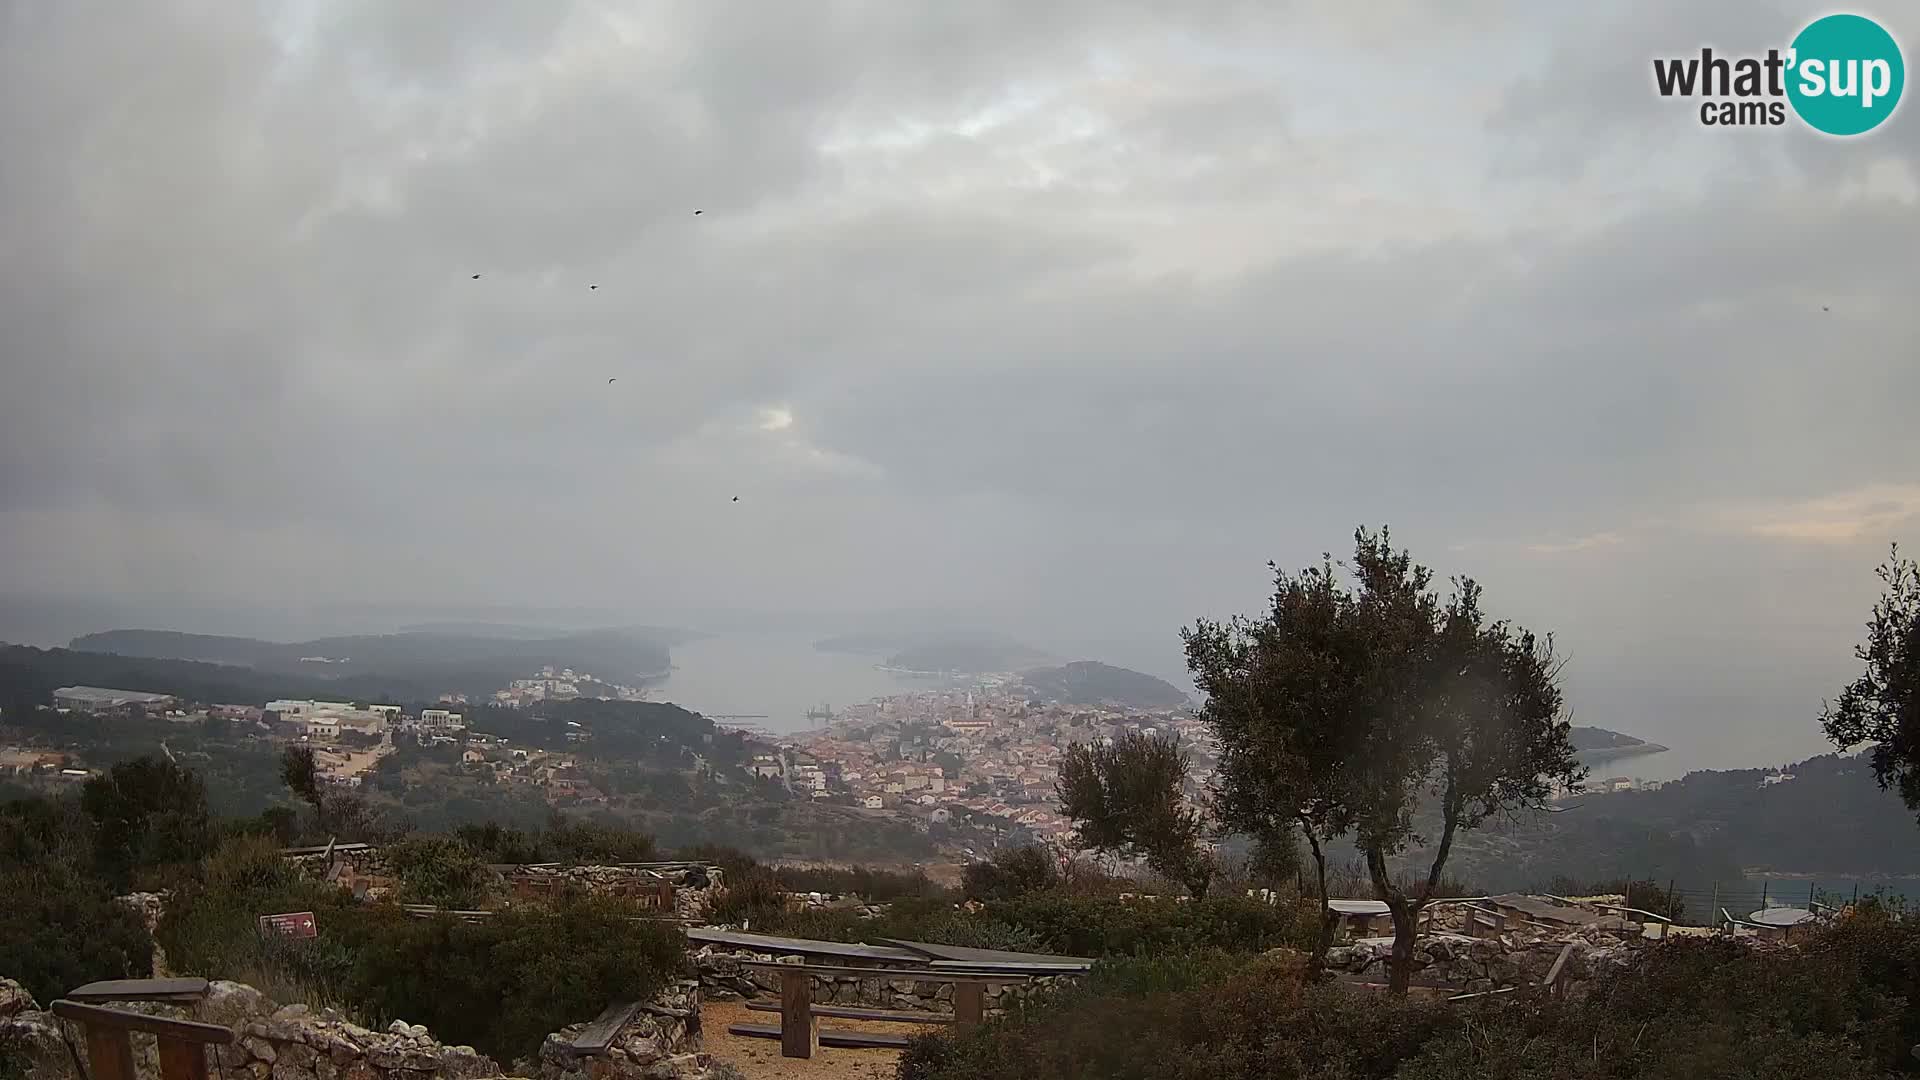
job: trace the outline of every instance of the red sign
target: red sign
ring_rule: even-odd
[[[317,926],[313,912],[292,913],[261,916],[259,920],[260,930],[263,934],[271,933],[294,938],[309,939],[317,937]]]

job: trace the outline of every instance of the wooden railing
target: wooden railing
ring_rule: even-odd
[[[217,1025],[159,1017],[61,999],[52,1003],[51,1011],[57,1016],[83,1027],[91,1080],[137,1080],[130,1034],[137,1031],[156,1036],[162,1080],[208,1080],[206,1046],[231,1044],[235,1037],[233,1030]]]
[[[1624,915],[1631,915],[1640,916],[1638,921],[1643,924],[1649,920],[1657,921],[1661,926],[1659,940],[1666,940],[1668,929],[1672,924],[1672,918],[1641,909],[1604,903],[1595,903],[1595,907],[1601,910],[1618,912]]]

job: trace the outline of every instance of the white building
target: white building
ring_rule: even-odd
[[[868,809],[877,810],[884,808],[884,801],[880,795],[869,795],[863,801],[863,806]]]
[[[134,705],[143,707],[168,705],[174,701],[173,696],[145,692],[86,686],[70,686],[56,689],[52,695],[56,707],[82,710],[105,710]]]
[[[442,709],[427,709],[420,712],[417,725],[420,730],[429,734],[444,734],[464,729],[464,722],[461,714]]]

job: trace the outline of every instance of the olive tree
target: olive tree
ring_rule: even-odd
[[[1214,871],[1210,852],[1205,847],[1207,824],[1198,809],[1188,804],[1183,793],[1191,762],[1174,735],[1149,735],[1129,729],[1113,740],[1070,746],[1062,761],[1056,786],[1064,814],[1076,823],[1080,842],[1091,849],[1142,858],[1151,870],[1183,886],[1195,897],[1204,896]]]
[[[1443,602],[1431,587],[1432,572],[1392,549],[1388,532],[1356,532],[1354,613],[1370,646],[1360,673],[1359,709],[1349,718],[1359,742],[1348,763],[1347,795],[1356,833],[1377,897],[1388,904],[1395,930],[1389,989],[1404,994],[1410,981],[1419,914],[1437,889],[1457,831],[1475,828],[1496,815],[1539,806],[1557,788],[1575,789],[1586,775],[1575,759],[1551,640],[1483,614],[1481,587],[1470,578],[1455,578],[1452,596]],[[1409,890],[1389,872],[1388,859],[1431,839],[1433,848],[1426,874]],[[1415,828],[1416,815],[1425,809],[1438,814],[1438,836],[1422,836]]]
[[[1883,789],[1897,788],[1908,809],[1920,811],[1920,564],[1900,557],[1895,544],[1886,562],[1876,570],[1886,589],[1871,611],[1866,642],[1856,647],[1855,656],[1866,666],[1862,674],[1844,689],[1836,701],[1825,703],[1820,719],[1827,737],[1844,751],[1865,743],[1874,743],[1871,760],[1876,779]]]
[[[1482,614],[1480,586],[1462,578],[1444,602],[1432,586],[1432,573],[1392,547],[1388,533],[1357,530],[1352,563],[1323,562],[1293,575],[1277,571],[1271,610],[1258,620],[1198,624],[1186,633],[1190,668],[1208,701],[1202,713],[1220,743],[1214,802],[1223,825],[1252,833],[1292,826],[1306,839],[1315,862],[1323,916],[1315,963],[1322,959],[1333,927],[1326,911],[1326,844],[1351,831],[1364,856],[1375,892],[1388,906],[1396,928],[1390,988],[1402,994],[1409,985],[1419,914],[1437,888],[1456,833],[1502,813],[1539,805],[1557,786],[1576,787],[1584,774],[1575,761],[1550,641]],[[1425,874],[1410,888],[1396,880],[1388,864],[1431,839],[1434,847]],[[1415,820],[1438,822],[1436,836],[1420,835]]]

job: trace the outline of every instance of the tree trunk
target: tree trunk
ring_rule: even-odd
[[[1409,989],[1417,924],[1418,904],[1411,902],[1393,883],[1387,870],[1383,853],[1376,845],[1365,848],[1367,866],[1378,898],[1388,904],[1394,927],[1394,939],[1389,968],[1389,993],[1403,998]]]
[[[1309,977],[1316,981],[1324,975],[1327,956],[1331,947],[1337,916],[1330,910],[1325,855],[1311,829],[1303,828],[1302,832],[1308,841],[1315,862],[1319,904],[1318,917],[1318,928],[1309,967]]]

